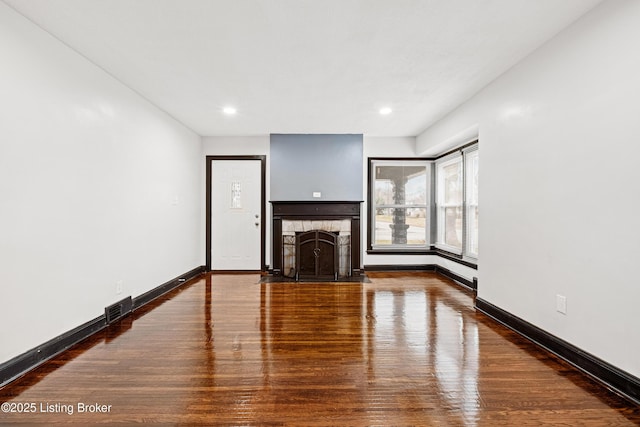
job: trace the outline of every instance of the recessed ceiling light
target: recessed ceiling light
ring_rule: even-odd
[[[228,107],[224,107],[223,110],[224,114],[229,115],[233,115],[237,113],[237,109],[233,107],[229,106]]]
[[[379,113],[382,115],[387,115],[391,113],[392,111],[392,109],[388,107],[384,107],[379,110]]]

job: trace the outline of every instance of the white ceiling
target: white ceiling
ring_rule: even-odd
[[[5,2],[200,135],[256,135],[274,133],[360,133],[379,136],[415,136],[471,96],[594,6],[601,0],[4,0]],[[223,106],[234,105],[239,113],[231,118],[221,113]],[[377,111],[384,106],[392,107],[394,113],[382,117]]]

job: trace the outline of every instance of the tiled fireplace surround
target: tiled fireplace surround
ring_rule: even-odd
[[[337,274],[341,278],[361,275],[360,260],[360,202],[317,202],[311,201],[297,202],[293,201],[283,202],[272,201],[273,217],[273,274],[277,276],[293,276],[295,269],[295,239],[296,233],[307,231],[318,230],[331,232],[337,235],[339,265]]]

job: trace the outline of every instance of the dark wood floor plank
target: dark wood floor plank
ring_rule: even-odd
[[[640,425],[640,409],[597,384],[563,362],[474,310],[472,295],[434,273],[368,272],[371,283],[259,283],[259,275],[209,275],[157,300],[125,320],[92,337],[39,368],[0,390],[0,402],[15,406],[36,403],[35,413],[0,413],[0,424],[37,423],[200,425],[445,425],[449,426],[544,425],[625,426]],[[78,403],[112,405],[105,413],[78,412]]]

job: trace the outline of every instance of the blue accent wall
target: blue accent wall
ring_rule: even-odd
[[[363,197],[363,134],[271,134],[270,139],[271,201],[361,201]],[[321,192],[321,198],[313,198],[313,192]]]

